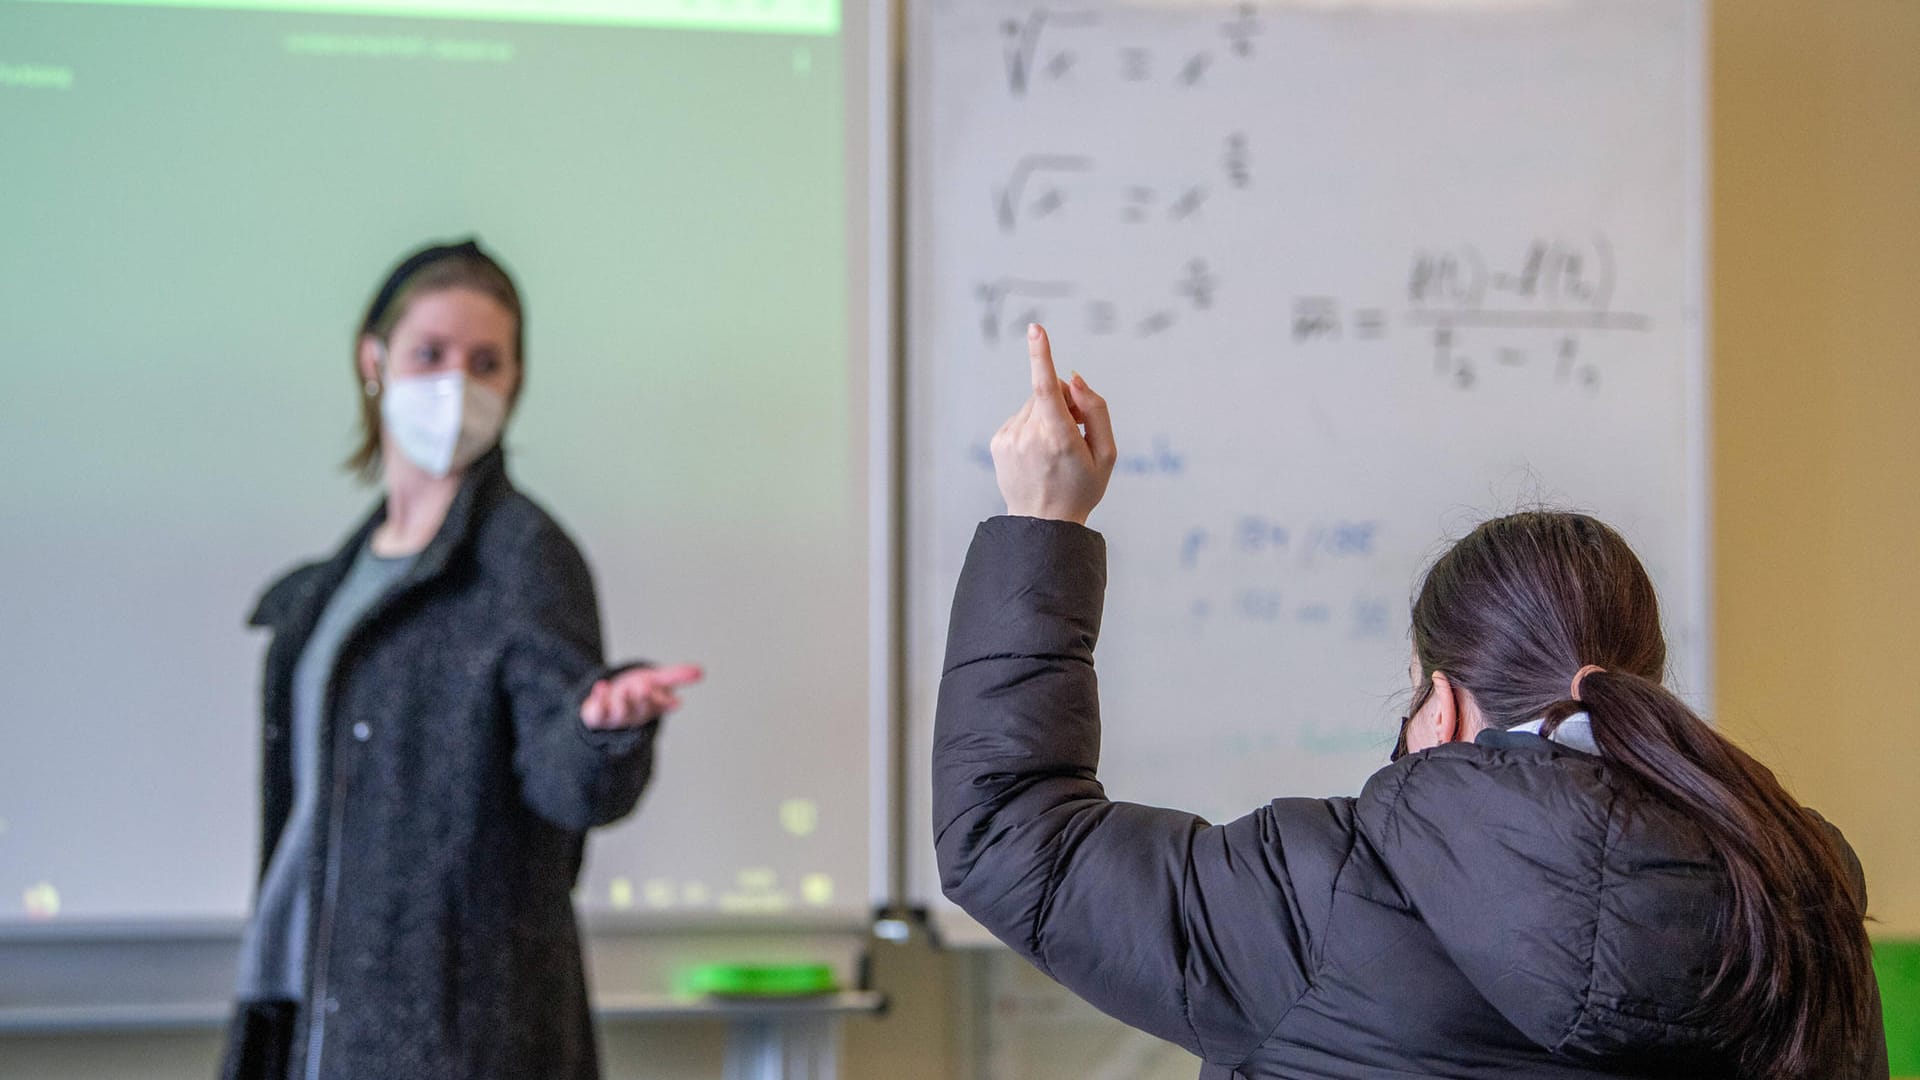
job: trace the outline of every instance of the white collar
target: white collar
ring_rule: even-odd
[[[1547,739],[1577,751],[1596,756],[1601,754],[1593,735],[1589,714],[1585,712],[1568,715]],[[1511,727],[1511,731],[1540,735],[1546,719],[1542,717]]]

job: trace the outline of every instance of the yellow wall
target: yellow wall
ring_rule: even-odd
[[[1724,729],[1772,764],[1797,795],[1842,826],[1866,864],[1876,936],[1920,937],[1920,596],[1920,3],[1915,0],[1722,0],[1714,4],[1711,38],[1711,295],[1716,554],[1717,714]]]

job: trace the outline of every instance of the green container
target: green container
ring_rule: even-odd
[[[677,973],[674,982],[677,993],[690,996],[751,997],[781,997],[831,994],[839,989],[832,967],[824,964],[770,964],[710,963],[686,968]]]
[[[1881,993],[1888,1045],[1890,1071],[1893,1078],[1920,1078],[1920,940],[1880,940],[1873,943],[1873,962]]]

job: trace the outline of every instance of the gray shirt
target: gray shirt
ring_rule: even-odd
[[[414,557],[382,558],[363,548],[318,620],[293,672],[291,761],[294,787],[293,809],[270,861],[240,953],[238,993],[243,1000],[299,1000],[305,995],[308,931],[312,916],[305,872],[315,847],[322,842],[317,817],[321,778],[317,774],[322,739],[326,737],[325,696],[344,638],[381,597],[396,584],[414,562]]]

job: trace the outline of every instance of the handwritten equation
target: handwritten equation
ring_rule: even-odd
[[[1179,543],[1178,562],[1182,570],[1192,571],[1211,567],[1222,560],[1230,560],[1243,567],[1255,564],[1289,564],[1306,570],[1326,561],[1374,558],[1384,526],[1379,520],[1333,520],[1296,524],[1260,514],[1241,514],[1229,526],[1196,525],[1185,530]]]
[[[1196,222],[1216,193],[1216,184],[1239,191],[1253,184],[1252,151],[1246,133],[1234,132],[1224,137],[1215,171],[1177,183],[1128,181],[1101,183],[1096,159],[1086,154],[1047,152],[1025,154],[1012,165],[1004,182],[996,185],[989,195],[996,223],[1002,233],[1014,233],[1024,226],[1072,219],[1079,210],[1092,221],[1138,225],[1162,221],[1178,224]]]
[[[1072,84],[1105,77],[1121,83],[1162,82],[1189,89],[1205,86],[1212,70],[1224,62],[1253,60],[1264,28],[1258,6],[1253,3],[1234,3],[1216,25],[1217,38],[1211,47],[1176,48],[1158,44],[1136,43],[1100,48],[1085,31],[1101,26],[1103,14],[1096,10],[1056,10],[1038,7],[1024,18],[1004,20],[999,28],[1007,92],[1018,99],[1051,84]]]
[[[1086,295],[1081,285],[1073,281],[1005,277],[975,283],[973,293],[978,313],[978,328],[982,343],[991,346],[1023,336],[1027,325],[1036,322],[1058,325],[1058,318],[1071,312],[1080,316],[1082,331],[1093,336],[1129,335],[1140,339],[1158,337],[1174,327],[1182,318],[1201,315],[1213,309],[1222,284],[1207,259],[1195,257],[1167,276],[1161,301],[1128,307],[1110,298]]]
[[[1175,559],[1178,577],[1191,579],[1193,589],[1183,614],[1195,631],[1213,623],[1322,632],[1358,639],[1384,638],[1394,633],[1394,607],[1386,598],[1370,591],[1336,587],[1332,582],[1351,578],[1350,572],[1328,577],[1329,572],[1365,570],[1377,563],[1386,523],[1378,519],[1333,519],[1300,521],[1259,513],[1244,513],[1227,520],[1193,525],[1180,532]]]
[[[1603,233],[1582,244],[1549,237],[1532,239],[1510,262],[1495,261],[1472,243],[1414,251],[1405,278],[1403,309],[1380,305],[1352,305],[1333,295],[1296,296],[1291,312],[1290,339],[1295,346],[1388,340],[1396,312],[1401,322],[1426,339],[1435,373],[1463,391],[1472,389],[1490,374],[1533,369],[1560,383],[1595,392],[1602,386],[1602,366],[1589,358],[1585,343],[1592,335],[1649,332],[1653,324],[1649,315],[1611,309],[1618,274],[1613,245]]]
[[[1244,629],[1263,627],[1329,634],[1357,640],[1380,640],[1394,636],[1393,606],[1381,596],[1369,594],[1336,599],[1322,593],[1257,586],[1243,586],[1195,595],[1187,608],[1187,619],[1195,630],[1222,623]]]

